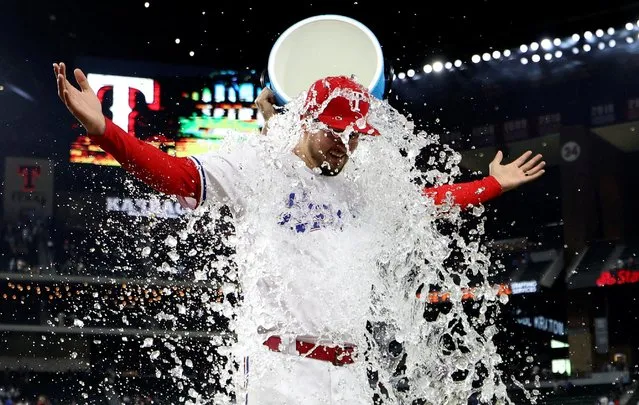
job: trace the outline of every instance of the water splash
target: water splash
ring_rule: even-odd
[[[159,309],[144,309],[166,330],[182,329],[187,316],[203,331],[222,331],[219,337],[197,342],[176,335],[141,339],[137,346],[147,350],[157,377],[172,382],[164,389],[177,392],[180,403],[201,404],[232,404],[246,378],[242,370],[243,359],[264,356],[264,340],[272,334],[312,336],[328,342],[348,342],[359,347],[357,362],[351,366],[358,380],[349,387],[371,403],[374,396],[388,403],[440,405],[466,402],[471,395],[490,403],[510,403],[506,390],[508,382],[498,369],[502,361],[493,340],[498,330],[494,320],[503,304],[488,280],[491,261],[482,243],[484,210],[475,206],[465,213],[452,204],[436,205],[421,193],[425,184],[438,185],[454,182],[460,174],[461,155],[439,142],[438,136],[415,130],[414,124],[384,101],[372,100],[370,123],[380,131],[381,137],[360,136],[358,149],[348,151],[349,161],[338,176],[325,176],[308,168],[292,151],[305,127],[321,129],[321,123],[299,121],[306,94],[302,94],[271,120],[268,136],[227,138],[219,150],[230,155],[245,154],[242,175],[232,184],[237,190],[228,201],[214,201],[187,216],[180,229],[161,237],[155,247],[136,247],[141,256],[167,256],[156,272],[170,272],[188,258],[203,258],[190,275],[199,286],[187,299]],[[426,317],[431,305],[427,298],[431,289],[449,293],[446,308]],[[293,366],[293,356],[277,353],[279,359],[261,368],[283,371]],[[432,145],[439,145],[443,151],[428,158],[426,166],[417,167],[416,160]],[[475,299],[470,305],[463,300],[463,288],[473,286]],[[253,379],[266,377],[259,368],[253,370]],[[340,134],[346,144],[353,128]],[[92,314],[98,317],[106,310],[99,306]],[[171,289],[164,296],[177,295]]]
[[[492,320],[500,310],[496,292],[488,283],[489,257],[481,243],[457,232],[442,232],[440,226],[443,221],[459,231],[464,223],[460,209],[450,204],[436,205],[421,194],[423,184],[443,184],[453,182],[459,174],[460,155],[448,148],[435,159],[447,169],[416,168],[416,159],[425,148],[438,142],[438,136],[416,131],[412,123],[386,102],[373,100],[370,122],[382,133],[379,137],[363,137],[341,174],[332,179],[310,170],[292,152],[306,124],[299,120],[304,98],[303,93],[271,121],[269,134],[240,144],[229,141],[224,147],[247,155],[244,173],[234,185],[238,190],[231,203],[241,207],[234,211],[237,236],[232,240],[237,251],[232,260],[238,264],[237,276],[243,297],[241,305],[233,309],[231,329],[239,338],[227,353],[239,363],[243,357],[259,356],[264,349],[262,343],[270,334],[313,336],[327,341],[354,343],[360,350],[358,363],[362,395],[372,399],[375,394],[396,403],[448,404],[463,403],[474,393],[481,400],[508,404],[507,387],[498,368],[502,360],[493,342],[497,329]],[[449,292],[449,311],[427,321],[423,315],[428,302],[416,297],[419,291],[424,298],[432,285]],[[462,289],[472,285],[475,289],[475,315],[468,316],[462,298]],[[241,377],[235,381],[240,387],[243,377],[227,366],[228,377]],[[366,370],[376,373],[374,388],[370,388]],[[389,356],[389,346],[399,344],[400,352]],[[484,234],[481,222],[472,232],[476,236]],[[480,206],[470,212],[477,217],[484,215]],[[449,259],[459,257],[453,270]],[[216,212],[220,205],[213,204],[208,212]]]

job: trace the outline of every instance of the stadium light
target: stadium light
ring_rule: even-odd
[[[638,31],[639,19],[636,23],[626,22],[622,28],[609,27],[605,30],[600,28],[592,31],[588,30],[584,31],[582,35],[575,33],[566,38],[552,37],[547,37],[538,42],[532,42],[528,44],[521,44],[518,48],[521,56],[511,59],[516,60],[525,65],[531,62],[538,63],[543,59],[547,61],[564,57],[564,53],[569,49],[574,56],[584,52],[589,52],[594,49],[603,50],[621,45],[639,43],[639,35]],[[514,49],[495,50],[472,55],[470,61],[475,64],[479,64],[482,60],[488,62],[492,60],[499,61],[510,60]],[[461,59],[457,59],[453,62],[436,62],[424,65],[423,69],[425,73],[440,72],[445,69],[450,70],[461,67],[465,62]],[[412,69],[408,71],[408,77],[413,77],[416,73]],[[401,72],[397,77],[402,78],[406,77],[406,73]],[[525,55],[529,52],[533,55]]]

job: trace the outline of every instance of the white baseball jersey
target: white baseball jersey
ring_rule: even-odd
[[[366,254],[374,234],[363,217],[366,213],[364,199],[359,197],[357,181],[342,173],[336,176],[326,176],[313,172],[292,152],[275,157],[264,153],[257,145],[260,141],[236,143],[232,148],[192,158],[200,170],[202,186],[201,206],[216,199],[229,205],[235,215],[237,235],[237,260],[243,289],[245,317],[252,319],[251,328],[269,331],[273,334],[283,334],[320,336],[335,341],[355,342],[363,337],[374,270]]]

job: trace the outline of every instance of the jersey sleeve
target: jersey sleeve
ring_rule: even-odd
[[[241,141],[235,142],[231,141],[223,147],[218,150],[204,154],[190,157],[198,172],[198,183],[202,185],[198,196],[179,198],[183,206],[194,209],[215,201],[228,205],[236,210],[240,209],[245,206],[245,199],[248,193],[243,188],[246,183],[247,176],[251,176],[253,163],[257,157],[253,150]]]
[[[487,176],[482,179],[474,181],[426,188],[423,189],[423,195],[433,198],[436,204],[443,204],[450,196],[454,205],[459,205],[463,210],[471,205],[478,205],[500,196],[502,192],[502,188],[499,182],[492,176]]]
[[[199,197],[202,192],[201,177],[197,167],[191,159],[171,156],[152,145],[136,138],[117,126],[110,119],[106,118],[106,129],[104,135],[97,135],[87,134],[91,139],[106,152],[112,155],[124,169],[149,186],[159,192],[180,197],[193,199]]]

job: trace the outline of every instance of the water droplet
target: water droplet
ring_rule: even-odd
[[[165,244],[170,247],[173,248],[177,246],[177,240],[174,236],[170,235],[165,239]]]

